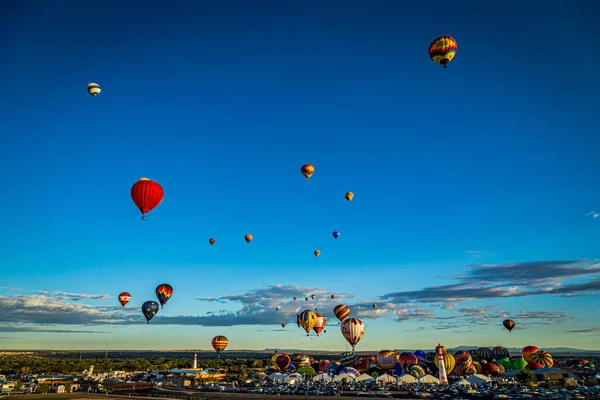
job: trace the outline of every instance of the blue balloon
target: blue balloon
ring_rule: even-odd
[[[394,372],[396,376],[401,376],[403,372],[403,369],[400,363],[398,362],[397,361],[393,368],[393,372]]]
[[[340,232],[336,231],[333,232],[333,236],[336,240],[340,235]]]
[[[147,320],[148,325],[149,324],[151,319],[154,317],[159,310],[159,304],[153,301],[146,301],[142,306],[141,308],[144,315]]]
[[[420,360],[425,360],[426,353],[425,352],[421,350],[418,350],[414,352],[414,355]]]

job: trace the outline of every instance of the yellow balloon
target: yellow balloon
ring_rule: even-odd
[[[348,202],[352,201],[352,200],[354,196],[355,195],[351,192],[346,192],[344,196],[345,198]]]
[[[446,353],[443,353],[445,369],[447,374],[450,374],[454,368],[456,363],[454,356],[450,353],[448,352],[444,352]],[[439,356],[440,355],[436,354],[434,360],[436,366],[439,370]]]

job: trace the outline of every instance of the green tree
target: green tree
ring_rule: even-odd
[[[72,381],[68,381],[64,384],[65,388],[65,393],[71,393],[72,385]]]
[[[533,372],[531,370],[527,369],[523,369],[518,375],[517,373],[517,380],[521,383],[527,385],[531,385],[535,380],[535,376]]]
[[[18,393],[22,392],[23,390],[23,383],[22,385],[21,381],[17,381],[16,380],[15,385],[13,390]]]
[[[48,384],[44,383],[40,384],[36,387],[36,393],[41,393],[45,394],[50,390],[50,386]]]
[[[371,377],[372,377],[376,379],[380,376],[379,375],[378,373],[374,371],[374,372],[371,373]]]

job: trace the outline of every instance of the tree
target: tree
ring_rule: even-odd
[[[64,385],[65,389],[65,393],[71,393],[72,385],[72,381],[67,381]]]
[[[36,393],[41,393],[45,394],[50,390],[50,386],[48,384],[44,383],[40,384],[39,384],[36,389]]]
[[[28,374],[30,372],[31,368],[27,366],[24,366],[20,368],[20,373],[24,375]]]
[[[378,373],[374,371],[374,372],[371,373],[371,377],[372,377],[376,379],[380,376],[379,375]]]
[[[535,381],[535,376],[533,372],[531,370],[527,369],[523,369],[517,376],[517,380],[521,383],[526,385],[530,385],[531,383]]]
[[[22,392],[23,390],[23,386],[21,382],[22,381],[17,381],[16,380],[15,385],[13,390],[18,393]]]

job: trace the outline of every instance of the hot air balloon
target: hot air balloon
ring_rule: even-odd
[[[228,340],[225,336],[219,335],[215,336],[212,340],[212,346],[217,353],[217,354],[220,359],[220,353],[226,348],[228,344]]]
[[[377,309],[377,304],[373,304],[372,307],[375,309]]]
[[[315,257],[319,257],[321,252],[319,251],[321,250],[314,250],[314,253]]]
[[[514,321],[509,319],[505,319],[503,322],[503,326],[509,331],[509,334],[515,326],[515,322]]]
[[[293,297],[293,300],[296,301],[297,301],[297,297]]]
[[[95,97],[97,95],[101,92],[101,88],[100,87],[97,83],[91,82],[87,84],[87,90],[91,97]]]
[[[285,325],[287,324],[283,323],[281,324],[282,328],[285,328],[287,326]]]
[[[531,356],[533,352],[534,353],[540,351],[539,347],[534,346],[530,345],[528,346],[527,346],[522,349],[522,353],[523,359],[524,359],[529,363],[533,362],[533,360]]]
[[[249,243],[253,240],[253,238],[252,234],[246,234],[245,237],[244,236],[246,242]]]
[[[391,350],[381,350],[377,355],[376,361],[378,366],[384,370],[388,370],[393,369],[398,359],[398,356],[396,352]]]
[[[362,321],[356,318],[346,318],[341,324],[341,330],[342,334],[348,342],[352,346],[352,350],[354,353],[355,346],[361,339],[365,332],[365,327]]]
[[[160,204],[164,197],[164,191],[160,184],[147,178],[141,178],[133,185],[130,192],[132,200],[142,213],[142,219],[146,218],[145,214],[149,212]]]
[[[216,239],[214,238],[210,238],[209,241],[210,244],[213,245],[216,243]]]
[[[279,354],[275,359],[275,363],[278,368],[283,371],[284,371],[288,368],[291,363],[291,359],[289,355],[285,354]]]
[[[329,365],[330,365],[330,361],[325,359],[326,360],[321,360],[319,363],[319,371],[324,372],[322,373],[327,373]]]
[[[342,305],[337,305],[334,309],[334,314],[338,320],[343,321],[347,318],[350,313],[350,309],[345,305],[341,304]]]
[[[308,297],[305,297],[305,301],[308,301]]]
[[[173,293],[173,287],[167,284],[160,284],[156,289],[156,295],[161,305],[161,308],[164,308],[164,306],[171,297]]]
[[[276,307],[275,310],[278,311],[279,309],[279,307]]]
[[[335,295],[331,295],[331,297],[330,295],[331,299],[335,299]]]
[[[336,239],[340,237],[340,232],[336,231],[335,230],[332,234],[335,239]]]
[[[302,328],[306,331],[307,335],[308,336],[309,336],[309,332],[314,328],[317,322],[317,315],[313,312],[310,310],[305,310],[299,315],[298,320],[299,323]]]
[[[436,39],[430,44],[428,52],[431,59],[435,62],[441,65],[446,68],[448,63],[453,59],[457,50],[457,44],[455,40],[451,37],[447,36],[443,36]]]
[[[320,309],[317,307],[315,307],[315,311],[318,311]]]
[[[554,363],[551,354],[548,352],[543,350],[539,350],[539,351],[532,353],[531,356],[533,363],[537,363],[538,364],[543,365],[544,368],[548,368],[553,366]]]
[[[479,355],[479,359],[488,362],[492,361],[494,357],[492,352],[489,348],[485,347],[482,347],[478,348],[477,353]]]
[[[315,295],[311,295],[311,299],[314,300],[315,300],[316,296]]]
[[[142,306],[141,308],[144,315],[147,320],[148,325],[149,324],[151,319],[154,317],[159,310],[159,304],[153,301],[146,301]]]
[[[509,352],[505,347],[501,346],[497,346],[492,349],[492,353],[495,359],[498,360],[505,358],[507,358],[510,356]]]
[[[313,329],[317,335],[318,337],[321,332],[326,326],[327,322],[325,315],[320,313],[316,313],[317,320],[315,324]]]
[[[131,299],[131,295],[127,292],[123,292],[119,294],[118,299],[122,306],[123,308]]]
[[[351,192],[346,192],[344,196],[347,201],[350,202],[351,202],[354,196],[355,195]]]
[[[451,353],[447,352],[445,352],[444,354],[443,352],[444,364],[445,368],[448,375],[451,373],[454,368],[456,364],[455,358],[454,357]],[[437,353],[434,358],[434,362],[437,368],[439,368],[439,356]]]
[[[304,175],[307,180],[312,176],[315,170],[314,166],[310,164],[305,164],[301,167],[301,171],[302,175]]]

